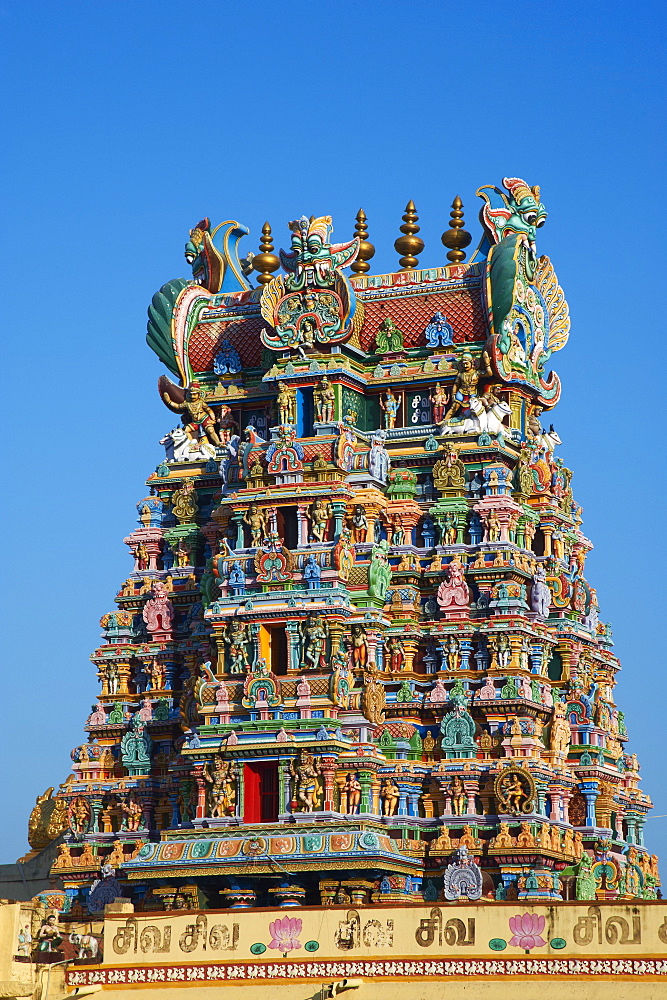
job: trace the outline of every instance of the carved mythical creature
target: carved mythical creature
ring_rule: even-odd
[[[356,237],[347,243],[331,245],[329,241],[333,227],[331,216],[326,216],[317,218],[302,216],[300,219],[290,222],[289,227],[292,233],[291,243],[292,247],[291,253],[280,250],[281,263],[288,274],[285,284],[290,291],[298,291],[308,287],[329,288],[334,284],[337,270],[351,264],[357,256],[360,242]]]

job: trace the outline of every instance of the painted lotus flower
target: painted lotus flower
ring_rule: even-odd
[[[546,941],[541,937],[545,924],[545,915],[525,913],[521,915],[517,915],[509,918],[510,929],[513,935],[509,942],[510,946],[516,946],[528,951],[534,948],[546,945]]]
[[[298,939],[302,929],[302,920],[298,918],[285,916],[270,923],[269,930],[271,937],[269,948],[278,950],[284,953],[293,950],[300,949],[301,945]]]

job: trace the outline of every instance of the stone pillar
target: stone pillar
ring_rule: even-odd
[[[344,501],[334,500],[332,503],[333,516],[334,520],[333,539],[335,541],[340,537],[344,525],[346,506]]]
[[[235,534],[235,549],[241,549],[245,547],[244,530],[243,520],[244,516],[244,511],[237,511],[231,515],[230,521],[231,519]]]
[[[541,524],[544,538],[544,556],[552,556],[552,533],[554,529],[552,525]]]
[[[117,693],[119,695],[126,695],[129,693],[128,688],[128,684],[131,674],[131,667],[128,661],[122,661],[117,663],[119,675],[119,689]]]
[[[308,504],[300,504],[297,508],[298,540],[298,546],[304,546],[308,544],[308,529],[309,523],[307,514],[308,508]]]
[[[370,814],[374,813],[372,799],[372,786],[373,772],[369,771],[358,771],[359,779],[362,789],[360,807],[360,812],[364,814]]]
[[[279,812],[286,813],[291,812],[291,799],[290,776],[290,763],[288,759],[280,760],[279,767]],[[243,817],[243,811],[239,814]]]
[[[461,639],[459,642],[459,648],[460,658],[459,669],[464,670],[470,669],[470,659],[473,649],[473,643],[467,639]]]
[[[324,793],[323,810],[330,813],[334,808],[334,776],[336,759],[332,756],[322,756],[321,763],[324,781]]]
[[[397,785],[400,793],[399,802],[396,815],[403,816],[408,816],[408,796],[411,790],[409,786],[397,781]]]
[[[581,785],[582,793],[586,799],[587,809],[586,825],[592,827],[597,826],[596,811],[595,807],[597,798],[599,793],[597,782],[586,782]]]

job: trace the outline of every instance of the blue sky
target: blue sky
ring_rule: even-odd
[[[255,250],[265,218],[284,245],[287,220],[301,214],[332,214],[339,239],[351,235],[356,210],[366,210],[378,272],[397,266],[393,244],[407,199],[415,199],[426,245],[421,264],[441,263],[451,200],[460,193],[475,240],[479,231],[475,188],[513,174],[540,185],[549,216],[537,248],[551,256],[570,304],[573,323],[569,346],[553,359],[565,388],[553,418],[585,514],[584,529],[596,546],[587,566],[624,667],[617,692],[657,815],[667,814],[667,781],[662,764],[664,724],[664,639],[661,632],[665,535],[663,282],[665,259],[662,212],[665,157],[665,11],[659,3],[448,3],[443,0],[306,2],[233,4],[221,1],[32,2],[0,4],[3,106],[2,206],[4,486],[1,699],[5,729],[0,751],[4,803],[2,862],[24,852],[27,817],[37,794],[63,780],[98,685],[88,657],[98,642],[98,623],[132,564],[122,538],[133,528],[144,481],[162,456],[158,440],[173,423],[154,387],[162,366],[145,345],[145,312],[153,292],[169,278],[188,274],[181,252],[188,230],[202,217],[239,219],[252,229],[243,251]],[[667,818],[648,821],[648,845],[667,857]]]

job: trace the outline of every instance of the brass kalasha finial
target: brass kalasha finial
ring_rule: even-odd
[[[464,261],[466,256],[464,250],[470,243],[472,238],[470,233],[463,228],[464,222],[463,204],[458,194],[453,201],[450,219],[450,229],[443,233],[441,239],[444,246],[450,248],[446,258],[453,263],[460,263]]]
[[[260,243],[260,253],[255,255],[252,260],[254,270],[258,272],[258,282],[263,285],[267,284],[272,280],[271,273],[276,270],[280,267],[280,258],[272,252],[274,248],[271,236],[272,232],[269,223],[265,222],[262,228],[262,237]]]
[[[425,247],[422,239],[414,235],[419,232],[418,217],[414,203],[411,199],[407,205],[403,217],[404,224],[400,227],[400,231],[405,234],[397,239],[394,245],[397,252],[402,255],[399,261],[403,270],[415,269],[418,265],[418,260],[415,254],[421,253]]]
[[[358,255],[356,259],[351,266],[351,270],[356,274],[362,274],[366,273],[370,270],[370,266],[367,262],[375,255],[375,246],[367,240],[368,234],[368,228],[366,222],[367,218],[366,214],[361,207],[356,216],[355,230],[354,235],[360,239],[360,247]]]

